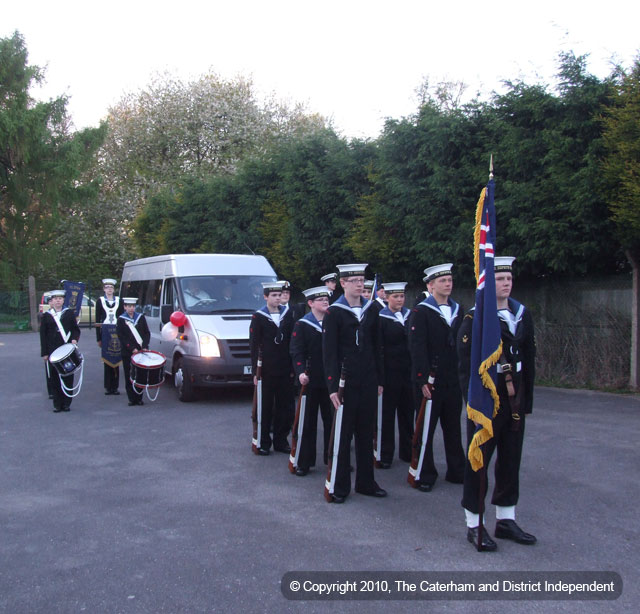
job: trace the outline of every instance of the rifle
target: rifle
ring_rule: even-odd
[[[292,439],[291,450],[288,465],[290,473],[294,473],[298,467],[299,449],[299,443],[301,443],[302,435],[304,426],[306,402],[306,384],[301,386],[300,392],[297,404],[294,422],[292,429]],[[307,360],[304,373],[308,376],[309,368],[309,360]]]
[[[333,498],[337,468],[342,424],[343,408],[343,396],[344,394],[346,371],[343,363],[339,383],[338,393],[340,405],[334,412],[329,447],[329,451],[333,452],[329,458],[327,477],[325,483],[324,496],[327,502],[332,502]]]
[[[429,426],[431,414],[432,400],[423,396],[414,431],[412,442],[412,456],[407,479],[408,483],[414,488],[418,488],[428,437]],[[427,385],[433,395],[435,377],[435,368],[434,366],[429,374]]]
[[[374,437],[373,451],[374,457],[374,468],[380,468],[381,464],[381,450],[382,428],[382,407],[383,395],[378,395],[377,414],[377,428]]]
[[[256,373],[257,382],[254,389],[252,409],[253,434],[252,443],[252,452],[258,455],[261,447],[262,407],[262,349],[260,348],[258,353]]]

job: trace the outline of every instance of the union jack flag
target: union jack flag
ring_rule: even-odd
[[[485,464],[480,446],[493,437],[492,421],[499,409],[499,399],[496,387],[497,371],[496,365],[502,351],[500,324],[498,319],[494,268],[494,249],[496,232],[494,194],[494,182],[492,177],[482,192],[477,205],[474,239],[474,250],[475,272],[477,284],[471,343],[471,369],[468,393],[467,416],[478,425],[468,449],[468,457],[474,472]]]

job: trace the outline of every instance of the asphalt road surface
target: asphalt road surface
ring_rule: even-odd
[[[15,613],[393,612],[622,612],[635,611],[640,600],[639,502],[640,397],[538,387],[533,414],[527,421],[517,522],[539,538],[535,547],[499,540],[496,553],[477,553],[465,538],[464,514],[460,506],[461,486],[439,480],[431,493],[422,493],[407,486],[407,465],[396,460],[390,470],[376,471],[376,478],[390,496],[379,500],[352,493],[344,505],[327,504],[323,498],[324,466],[301,478],[289,474],[284,453],[259,458],[251,453],[250,390],[208,390],[194,403],[179,403],[174,389],[165,383],[156,402],[128,408],[121,372],[121,396],[103,396],[102,368],[93,330],[83,329],[80,348],[85,357],[84,382],[68,413],[54,413],[47,395],[37,333],[0,334],[0,612]],[[436,600],[399,600],[397,592],[384,590],[387,577],[423,578],[433,587],[433,578],[479,578],[474,572],[488,572],[491,579],[503,580],[502,572],[526,574],[572,572],[617,572],[623,580],[622,594],[617,600],[543,601],[531,591],[510,595],[518,600],[454,600],[449,590]],[[373,572],[373,593],[343,588],[334,601],[312,599],[318,592],[299,590],[310,599],[291,600],[290,582],[299,572],[334,572],[331,581],[349,580],[352,572]],[[441,434],[436,432],[436,457],[441,476],[445,475]],[[402,599],[435,595],[418,589]],[[487,526],[493,530],[494,510],[488,505]]]

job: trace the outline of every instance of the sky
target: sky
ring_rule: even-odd
[[[95,126],[125,94],[146,88],[153,76],[166,71],[187,81],[212,71],[225,80],[241,76],[251,78],[259,95],[272,95],[293,104],[299,102],[330,119],[337,132],[348,138],[377,138],[387,118],[399,119],[415,112],[418,107],[417,88],[424,82],[463,81],[469,96],[479,92],[485,97],[502,89],[504,80],[553,84],[559,52],[589,53],[588,70],[600,78],[609,75],[614,61],[628,67],[640,51],[640,5],[628,0],[609,0],[605,3],[565,0],[525,2],[511,0],[440,2],[428,0],[172,0],[81,0],[27,0],[4,2],[0,13],[0,37],[10,37],[16,29],[24,36],[31,64],[46,67],[46,85],[31,93],[41,100],[67,94],[69,111],[77,128]]]

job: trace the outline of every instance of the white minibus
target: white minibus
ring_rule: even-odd
[[[195,388],[225,385],[249,385],[252,381],[249,341],[249,327],[252,314],[264,304],[261,282],[277,280],[275,272],[265,257],[256,255],[212,254],[186,254],[156,256],[127,262],[122,272],[120,297],[136,297],[138,301],[136,309],[145,315],[151,334],[150,349],[166,355],[165,372],[173,377],[181,401],[194,400]],[[180,310],[186,315],[186,323],[180,328],[176,339],[164,340],[161,332],[173,312]]]

